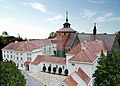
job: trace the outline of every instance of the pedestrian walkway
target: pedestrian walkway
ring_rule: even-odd
[[[25,76],[26,82],[26,86],[44,86],[44,84],[31,76],[26,73],[27,72],[21,71],[24,76]]]

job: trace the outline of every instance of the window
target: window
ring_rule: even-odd
[[[27,55],[32,55],[29,53],[27,53]]]
[[[21,67],[23,67],[23,64],[21,64]]]
[[[21,58],[21,62],[23,60],[22,56]]]
[[[18,61],[18,56],[17,59]]]
[[[43,49],[46,50],[46,48]]]
[[[12,54],[12,51],[11,52]]]
[[[64,70],[64,65],[63,68]]]
[[[9,53],[9,51],[6,52]]]
[[[72,63],[72,66],[74,66],[76,65]]]
[[[19,54],[17,53],[16,53],[17,55]]]
[[[5,53],[4,55],[4,59],[6,57]]]
[[[31,57],[29,58],[30,60],[31,62]]]
[[[51,50],[51,47],[49,47],[49,50]]]
[[[9,55],[7,55],[7,58],[9,58]]]
[[[12,56],[11,54],[11,58],[12,60]]]
[[[29,57],[27,57],[27,60],[29,60]]]
[[[63,34],[66,35],[66,33]]]
[[[21,54],[22,56],[22,53]]]

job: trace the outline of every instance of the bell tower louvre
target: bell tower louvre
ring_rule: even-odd
[[[68,21],[68,11],[66,11],[66,21],[63,25],[63,28],[59,29],[56,33],[57,33],[57,56],[61,57],[65,57],[66,49],[65,50],[65,45],[71,33],[72,34],[76,34],[76,31],[69,26],[71,25]]]

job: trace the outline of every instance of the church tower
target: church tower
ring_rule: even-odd
[[[66,51],[65,46],[66,42],[70,35],[71,34],[75,33],[76,35],[76,31],[71,28],[70,25],[71,25],[68,21],[68,11],[66,11],[66,21],[63,25],[63,29],[62,27],[61,29],[57,31],[57,56],[61,57],[65,57],[65,53]]]

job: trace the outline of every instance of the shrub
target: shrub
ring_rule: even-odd
[[[53,72],[55,75],[56,69],[56,67],[53,67]]]
[[[62,72],[62,70],[61,66],[58,70],[59,74],[63,73]]]
[[[44,64],[43,69],[44,73],[46,70],[46,66]]]
[[[48,71],[50,74],[51,70],[51,66],[48,67]]]
[[[67,77],[68,73],[68,69],[65,69],[65,74]]]

